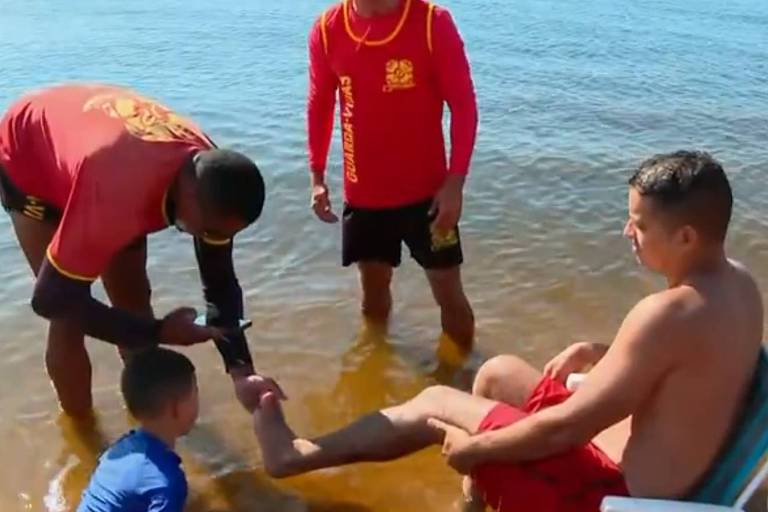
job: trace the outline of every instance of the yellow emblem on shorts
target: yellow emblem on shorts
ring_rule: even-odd
[[[452,229],[444,233],[439,232],[434,227],[430,226],[431,236],[431,251],[436,252],[454,246],[458,243],[458,237],[456,229]]]
[[[46,209],[45,205],[41,203],[39,199],[33,196],[27,195],[25,201],[22,212],[27,217],[34,219],[38,221],[42,221],[45,217]]]
[[[405,59],[392,59],[387,62],[386,67],[386,75],[385,77],[386,83],[383,88],[383,92],[392,92],[398,90],[403,90],[415,87],[414,68],[412,61]]]
[[[83,107],[83,111],[100,110],[112,118],[121,120],[129,134],[143,140],[153,142],[167,142],[182,141],[197,142],[204,138],[197,127],[189,120],[175,113],[166,107],[152,100],[126,91],[100,94],[90,99]]]

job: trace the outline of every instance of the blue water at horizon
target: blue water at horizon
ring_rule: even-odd
[[[765,162],[764,148],[768,127],[768,3],[761,0],[682,2],[659,0],[644,2],[598,0],[586,3],[544,0],[518,2],[449,0],[444,3],[451,9],[464,37],[472,61],[481,114],[481,126],[475,169],[501,155],[523,160],[552,155],[577,161],[613,162],[631,156],[683,146],[706,147],[741,166]],[[275,161],[268,169],[273,173],[293,172],[304,164],[304,102],[306,83],[306,32],[328,0],[296,0],[289,2],[183,1],[150,2],[145,0],[126,2],[78,0],[68,2],[0,0],[0,109],[30,88],[71,80],[95,80],[130,85],[194,116],[218,139]]]

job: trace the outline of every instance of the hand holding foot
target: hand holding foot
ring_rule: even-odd
[[[240,376],[233,379],[236,396],[245,409],[250,413],[259,407],[260,401],[265,393],[272,393],[282,400],[288,399],[274,379],[255,374],[245,376]]]
[[[271,392],[267,392],[262,395],[258,406],[253,412],[253,427],[261,448],[263,464],[266,472],[272,477],[281,478],[297,474],[303,471],[300,465],[302,458],[311,454],[314,446],[311,442],[298,438],[286,423],[279,401],[278,396]]]

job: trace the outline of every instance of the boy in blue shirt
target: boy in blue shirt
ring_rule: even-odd
[[[163,348],[153,348],[136,355],[124,367],[120,386],[128,409],[142,427],[125,435],[105,451],[82,497],[78,512],[182,512],[187,496],[187,482],[181,466],[181,460],[173,450],[176,440],[190,431],[198,416],[198,392],[194,367],[190,360],[182,354]]]

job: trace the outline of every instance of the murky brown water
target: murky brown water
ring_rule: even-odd
[[[313,222],[303,205],[274,200],[264,219],[243,237],[236,256],[254,325],[250,338],[258,368],[279,378],[290,398],[286,405],[287,418],[300,434],[312,435],[337,427],[369,410],[406,399],[436,379],[435,351],[439,318],[419,269],[410,261],[396,274],[396,305],[389,342],[359,335],[358,294],[354,272],[336,268],[337,230]],[[638,270],[620,233],[624,188],[617,173],[611,173],[618,183],[605,206],[586,197],[569,199],[563,212],[550,203],[544,207],[502,202],[479,184],[471,189],[465,229],[467,289],[477,313],[479,350],[483,355],[512,351],[540,364],[569,342],[581,338],[609,340],[628,307],[662,281]],[[458,498],[458,477],[443,465],[436,449],[394,463],[350,466],[275,483],[260,470],[259,452],[247,416],[239,407],[212,345],[185,350],[197,364],[201,386],[201,415],[197,428],[179,445],[191,486],[190,510],[328,511],[450,510]],[[44,323],[33,316],[26,305],[32,282],[3,220],[0,257],[6,270],[0,314],[6,334],[0,348],[0,436],[4,461],[0,483],[0,510],[72,511],[103,446],[131,427],[116,388],[121,364],[112,347],[95,341],[88,342],[95,369],[94,386],[99,432],[83,435],[59,415],[42,366]],[[168,232],[152,237],[150,247],[156,308],[161,312],[196,295],[197,284],[191,248],[183,236]],[[741,201],[730,243],[731,253],[753,268],[762,282],[767,280],[768,241],[764,214],[745,211]],[[273,189],[273,197],[283,194],[280,182]],[[290,236],[278,225],[292,226]]]

